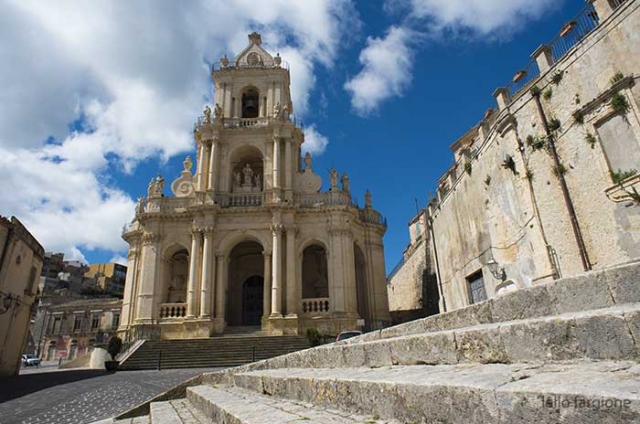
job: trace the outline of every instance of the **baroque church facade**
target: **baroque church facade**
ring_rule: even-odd
[[[322,191],[322,178],[313,171],[311,155],[301,156],[304,132],[291,116],[290,73],[278,55],[272,56],[262,47],[260,34],[249,34],[249,45],[231,61],[224,57],[213,69],[212,75],[215,87],[215,107],[206,107],[194,130],[197,147],[195,170],[190,157],[185,158],[182,174],[170,186],[173,196],[163,196],[165,180],[160,175],[149,183],[148,196],[139,199],[134,220],[123,229],[123,237],[129,245],[128,268],[119,333],[129,341],[150,338],[179,339],[205,337],[225,333],[229,327],[261,326],[263,332],[270,335],[301,334],[311,327],[327,335],[354,328],[375,329],[384,326],[389,320],[382,238],[387,225],[371,203],[371,195],[367,190],[364,208],[358,207],[351,195],[348,176],[331,169],[328,190]]]

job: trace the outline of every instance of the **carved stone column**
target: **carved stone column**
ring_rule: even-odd
[[[285,199],[292,200],[292,176],[293,172],[292,167],[292,140],[287,140],[285,146]]]
[[[270,317],[271,305],[271,253],[263,250],[264,264],[264,277],[263,310],[263,317]]]
[[[212,249],[213,239],[213,228],[207,227],[204,231],[204,239],[202,265],[202,280],[200,300],[200,318],[209,318],[212,314],[212,268],[215,268]]]
[[[345,302],[344,259],[344,247],[340,235],[341,230],[333,229],[329,231],[330,234],[329,259],[328,263],[330,275],[329,279],[330,305],[331,311],[335,314],[341,315],[346,312]]]
[[[199,261],[198,260],[201,244],[201,229],[191,229],[192,242],[190,256],[189,276],[187,294],[187,311],[186,318],[194,318],[197,310],[196,306],[197,278],[198,274],[197,270]]]
[[[297,317],[298,303],[298,285],[296,279],[296,266],[295,241],[297,230],[297,226],[289,226],[286,231],[286,307],[287,317]]]
[[[280,137],[274,137],[273,142],[273,188],[279,196],[278,190],[280,189],[280,175],[279,171],[280,167]]]
[[[218,146],[218,139],[214,138],[211,143],[210,152],[209,168],[208,177],[208,189],[212,191],[216,191],[218,186],[216,177],[217,169]]]
[[[281,243],[283,227],[282,224],[273,224],[271,227],[273,239],[272,271],[271,294],[271,317],[281,317],[281,286],[282,252]]]
[[[205,152],[204,144],[199,144],[198,149],[197,177],[196,182],[196,191],[203,191],[204,181],[204,172],[203,168]]]
[[[216,268],[217,273],[216,284],[215,307],[215,318],[219,323],[223,324],[225,319],[225,297],[226,283],[227,283],[225,274],[226,268],[226,262],[224,253],[217,251],[216,256],[217,261]]]

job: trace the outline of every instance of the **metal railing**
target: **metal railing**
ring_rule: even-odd
[[[394,267],[388,275],[387,278],[387,280],[389,280],[394,277],[397,272],[402,268],[405,263],[405,259],[404,254],[403,256]]]
[[[312,298],[308,299],[302,299],[302,306],[301,310],[304,315],[320,315],[329,313],[329,298]]]
[[[613,10],[617,9],[620,6],[624,4],[627,0],[608,0],[609,5],[611,6]]]
[[[552,41],[546,44],[551,48],[552,62],[556,63],[590,32],[597,27],[599,19],[593,4],[589,3],[582,9],[578,15],[563,26],[560,32]],[[512,81],[507,87],[511,96],[514,97],[524,89],[529,87],[534,80],[540,75],[540,71],[537,62],[534,58],[523,68],[516,72]],[[615,0],[621,4],[624,3],[624,0]]]
[[[385,227],[387,226],[387,220],[377,211],[373,209],[369,209],[365,208],[366,209],[359,210],[359,217],[363,222],[372,224],[381,225]]]

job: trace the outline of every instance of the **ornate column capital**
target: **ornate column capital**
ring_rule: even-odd
[[[270,228],[273,233],[281,233],[284,231],[285,227],[283,224],[278,223],[274,223],[270,225]]]
[[[134,260],[138,257],[139,253],[139,252],[137,248],[130,248],[127,254],[127,258],[130,262],[130,260]]]
[[[287,234],[292,234],[290,235],[296,236],[299,232],[299,228],[298,226],[294,224],[295,225],[288,225],[285,230]]]
[[[143,233],[141,237],[142,244],[143,246],[147,246],[151,245],[160,241],[161,237],[160,235],[153,233]]]
[[[272,253],[271,251],[263,250],[262,253],[264,257],[269,257],[273,254]]]

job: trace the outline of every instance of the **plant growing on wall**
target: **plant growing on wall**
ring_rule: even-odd
[[[544,136],[534,136],[531,135],[527,136],[526,141],[527,145],[532,148],[533,151],[535,151],[546,147],[546,137]]]
[[[525,175],[527,179],[527,180],[532,181],[534,176],[533,170],[527,169]]]
[[[556,131],[560,129],[561,128],[561,124],[558,118],[552,118],[548,123],[549,129],[552,131]]]
[[[580,97],[578,93],[577,92],[574,96],[574,104],[579,105],[581,102]]]
[[[623,171],[619,169],[618,172],[611,171],[610,173],[612,179],[615,184],[619,184],[628,178],[629,178],[637,174],[639,172],[635,169],[631,169],[626,171]]]
[[[622,72],[618,71],[610,80],[610,84],[613,85],[622,80],[626,77],[624,75]]]
[[[484,182],[486,186],[489,186],[491,182],[491,176],[487,174],[486,178],[485,178]]]
[[[582,112],[581,111],[577,111],[573,113],[574,122],[580,125],[584,124],[584,116]]]
[[[628,113],[630,106],[625,96],[619,92],[615,92],[611,97],[610,104],[611,108],[616,112],[621,113]]]
[[[596,138],[592,133],[588,132],[587,132],[585,136],[585,139],[592,149],[594,149],[596,144]]]
[[[534,85],[530,90],[530,94],[535,97],[539,96],[541,92],[541,89],[536,85]]]
[[[471,162],[465,162],[464,165],[464,169],[467,174],[471,175],[472,171],[472,166]]]
[[[563,163],[559,163],[558,166],[553,167],[553,171],[554,175],[558,177],[567,173],[567,169],[565,165]]]
[[[544,91],[542,95],[544,99],[544,100],[549,101],[551,98],[553,94],[553,91],[551,87],[549,87]]]
[[[556,71],[551,78],[551,82],[555,85],[557,86],[562,80],[564,75],[564,71]]]

